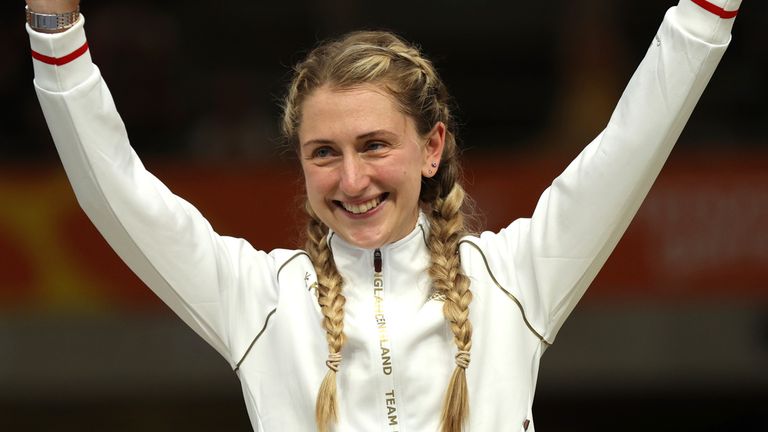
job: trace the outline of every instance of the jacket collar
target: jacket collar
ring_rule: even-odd
[[[402,239],[379,248],[383,261],[383,267],[382,271],[387,289],[396,291],[407,290],[407,297],[414,295],[421,299],[429,296],[429,277],[426,271],[429,265],[429,252],[426,242],[429,226],[426,216],[420,212],[414,229]],[[329,232],[327,240],[332,252],[337,268],[345,281],[345,293],[354,295],[346,289],[358,286],[366,286],[370,285],[374,275],[374,249],[363,249],[350,244],[334,232]],[[418,285],[419,289],[414,290],[414,284]]]
[[[407,235],[403,238],[395,242],[384,245],[379,248],[382,252],[397,249],[403,245],[411,242],[419,238],[426,248],[426,241],[429,230],[429,224],[426,215],[420,210],[414,229]],[[326,240],[336,258],[337,253],[356,253],[365,252],[372,253],[373,249],[366,249],[355,246],[349,243],[340,236],[336,234],[334,230],[329,230]]]

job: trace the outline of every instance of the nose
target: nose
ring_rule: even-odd
[[[357,154],[353,154],[344,156],[343,162],[340,168],[341,172],[340,177],[340,188],[341,192],[350,197],[355,197],[363,195],[370,182],[370,178],[367,165]]]

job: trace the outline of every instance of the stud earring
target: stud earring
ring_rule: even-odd
[[[434,169],[435,168],[438,166],[437,162],[432,162],[431,165]]]

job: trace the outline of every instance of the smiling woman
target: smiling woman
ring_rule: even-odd
[[[462,270],[457,253],[459,240],[467,234],[462,209],[465,193],[458,182],[460,170],[446,89],[430,62],[422,57],[419,51],[394,35],[382,32],[357,32],[316,48],[297,68],[285,105],[283,128],[287,137],[297,143],[306,180],[307,208],[311,218],[306,249],[318,269],[319,292],[329,344],[330,356],[340,356],[344,341],[344,295],[340,292],[343,279],[334,264],[327,237],[329,230],[356,248],[374,249],[374,272],[380,276],[382,264],[381,247],[398,242],[414,230],[421,209],[425,211],[429,234],[425,238],[429,259],[430,290],[442,300],[444,314],[452,330],[457,351],[456,366],[450,379],[440,419],[444,431],[460,431],[469,408],[465,369],[469,366],[472,331],[468,307],[472,299],[468,279]],[[317,401],[316,416],[320,430],[336,422],[336,370],[332,367],[323,382]],[[377,308],[383,320],[383,308],[380,301]]]
[[[252,425],[256,431],[463,431],[533,430],[532,405],[540,358],[619,240],[656,177],[729,42],[739,0],[684,0],[669,10],[605,129],[542,194],[531,218],[517,219],[497,233],[470,234],[448,93],[433,66],[416,47],[388,32],[355,32],[318,45],[296,68],[284,102],[283,131],[299,154],[305,181],[309,219],[304,250],[259,251],[244,240],[218,235],[200,213],[147,172],[131,146],[107,88],[90,55],[76,1],[29,1],[28,23],[37,93],[57,148],[81,206],[117,253],[162,300],[228,361],[240,379]]]

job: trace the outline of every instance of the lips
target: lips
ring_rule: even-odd
[[[363,202],[357,203],[350,203],[342,201],[336,200],[333,201],[336,205],[342,208],[348,212],[357,215],[366,213],[371,211],[378,207],[388,196],[388,193],[384,193],[384,194]]]

